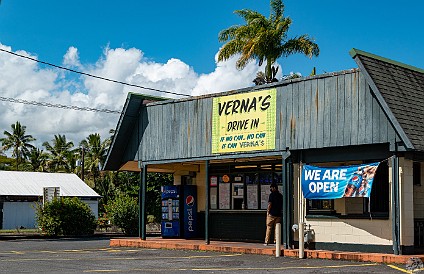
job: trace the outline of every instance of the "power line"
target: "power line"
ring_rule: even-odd
[[[148,90],[154,91],[162,93],[172,94],[174,95],[190,97],[190,95],[173,92],[156,89],[142,86],[128,83],[111,79],[86,73],[78,71],[68,68],[60,66],[50,63],[39,60],[26,56],[22,55],[3,49],[0,48],[0,51],[14,55],[23,58],[30,60],[50,66],[64,70],[90,77],[115,83],[143,89]]]
[[[82,111],[86,111],[99,112],[115,114],[122,114],[120,113],[122,112],[113,110],[105,109],[98,109],[94,108],[82,107],[74,106],[70,105],[54,104],[46,102],[29,101],[21,99],[19,99],[4,97],[0,96],[0,101],[25,104],[30,105],[48,107],[58,108],[75,110]]]

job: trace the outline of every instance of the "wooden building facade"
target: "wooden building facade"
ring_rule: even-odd
[[[105,170],[130,170],[143,172],[142,190],[147,172],[169,172],[174,174],[175,184],[196,184],[198,191],[198,210],[201,218],[199,235],[207,238],[238,241],[264,241],[267,197],[271,182],[277,182],[284,195],[282,231],[284,246],[290,248],[296,246],[298,238],[290,228],[299,221],[299,211],[303,213],[310,236],[309,248],[404,253],[411,253],[424,242],[418,234],[423,233],[424,207],[424,185],[424,112],[424,71],[358,50],[352,50],[351,54],[360,68],[308,77],[222,93],[175,100],[166,100],[129,93],[105,166]],[[299,192],[300,168],[305,163],[324,166],[335,166],[367,163],[373,161],[381,161],[371,198],[345,198],[334,200],[304,200]],[[240,114],[252,108],[268,109],[270,97],[274,108],[264,119],[272,126],[262,131],[262,124],[253,125],[253,117],[225,122],[227,136],[219,135],[217,128],[222,113]],[[249,126],[259,128],[253,135],[242,133]],[[145,236],[144,220],[141,220],[141,237]],[[141,197],[141,207],[146,201]]]

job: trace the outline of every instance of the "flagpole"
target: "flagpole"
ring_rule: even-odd
[[[299,258],[303,259],[304,257],[304,224],[305,226],[304,219],[304,200],[301,185],[302,171],[302,167],[303,165],[301,161],[299,165],[298,186],[298,190],[299,208],[298,212],[299,228]]]

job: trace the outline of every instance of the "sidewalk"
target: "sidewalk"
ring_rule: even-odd
[[[193,250],[222,252],[227,253],[234,253],[255,254],[275,256],[275,245],[265,246],[262,244],[256,243],[234,242],[212,241],[207,246],[204,240],[167,239],[159,237],[148,237],[145,241],[138,238],[132,238],[110,239],[110,247],[132,247],[143,248],[166,249]],[[409,258],[414,257],[419,258],[424,261],[424,255],[399,255],[376,253],[344,252],[340,251],[315,250],[305,250],[305,258],[311,258],[354,261],[383,263],[392,264],[405,264]],[[292,257],[298,257],[299,251],[290,249],[281,249],[281,256]]]

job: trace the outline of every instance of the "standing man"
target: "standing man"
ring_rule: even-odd
[[[267,246],[270,242],[270,237],[273,230],[275,230],[275,224],[277,223],[281,223],[282,210],[283,198],[282,194],[279,192],[278,187],[276,183],[272,183],[270,186],[270,190],[271,192],[269,196],[267,211],[266,226],[266,232],[265,241],[264,245]],[[274,236],[275,238],[275,234],[274,232]]]

